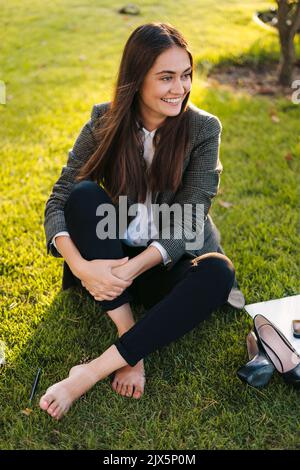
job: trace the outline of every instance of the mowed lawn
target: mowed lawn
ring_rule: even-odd
[[[253,11],[273,4],[273,2],[225,0],[139,1],[141,16],[125,17],[117,12],[123,3],[105,0],[21,1],[11,0],[1,5],[0,52],[0,79],[6,83],[7,103],[0,106],[0,198],[1,222],[0,241],[1,305],[0,338],[6,344],[6,365],[1,367],[0,402],[0,449],[300,449],[299,411],[299,391],[287,386],[277,373],[266,388],[260,391],[244,386],[236,376],[236,369],[247,360],[245,337],[251,327],[251,320],[245,311],[238,311],[226,306],[213,314],[213,318],[170,346],[149,356],[145,361],[147,380],[145,396],[139,401],[122,397],[113,392],[108,378],[78,401],[63,420],[56,422],[38,408],[38,399],[48,386],[64,378],[72,366],[99,355],[116,340],[116,328],[95,303],[72,291],[61,292],[62,261],[46,255],[43,221],[45,203],[80,129],[89,118],[93,104],[109,100],[124,45],[132,30],[138,25],[151,21],[171,22],[186,36],[197,64],[192,100],[198,106],[218,116],[223,124],[221,158],[224,168],[219,195],[213,200],[212,215],[221,232],[224,249],[235,265],[239,282],[248,304],[299,293],[299,207],[300,107],[286,98],[250,97],[247,93],[208,87],[203,70],[223,59],[260,61],[269,54],[278,58],[277,34],[263,29],[252,22]],[[42,368],[41,380],[28,417],[22,412],[27,406],[33,380],[38,367]],[[136,310],[137,318],[144,313]]]

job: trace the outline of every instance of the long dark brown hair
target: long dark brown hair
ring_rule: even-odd
[[[137,90],[140,88],[147,73],[161,53],[174,46],[182,47],[188,53],[192,67],[191,80],[193,75],[193,58],[186,41],[180,33],[171,25],[167,23],[149,23],[140,26],[134,30],[127,41],[123,53],[118,74],[117,82],[115,86],[113,99],[104,115],[100,117],[95,130],[95,134],[99,144],[97,149],[82,167],[76,177],[77,181],[91,179],[104,187],[114,203],[117,203],[119,195],[127,195],[135,198],[136,202],[145,202],[147,188],[154,192],[166,190],[176,191],[181,186],[183,161],[189,140],[189,117],[187,112],[189,93],[185,97],[179,115],[172,117],[166,117],[163,125],[158,128],[154,136],[154,145],[155,151],[152,162],[148,170],[142,157],[143,145],[141,134],[139,127],[143,124],[139,111]]]

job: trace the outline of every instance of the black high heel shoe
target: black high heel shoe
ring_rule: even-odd
[[[275,369],[274,365],[266,355],[258,342],[256,336],[252,330],[247,336],[246,340],[249,360],[245,365],[239,368],[237,372],[237,376],[244,382],[255,388],[261,388],[267,385],[270,380]]]
[[[300,387],[300,356],[280,330],[278,328],[262,315],[256,315],[254,319],[254,329],[259,343],[270,360],[286,382],[296,387]]]

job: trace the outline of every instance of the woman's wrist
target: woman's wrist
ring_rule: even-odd
[[[162,262],[162,257],[158,249],[152,246],[146,248],[143,252],[136,256],[130,259],[128,262],[121,266],[116,268],[116,275],[120,274],[124,280],[134,279],[145,271]]]
[[[75,276],[79,278],[81,277],[83,273],[85,273],[88,267],[88,261],[81,257],[69,264],[69,266],[72,272]]]
[[[133,269],[132,260],[130,260],[125,263],[125,264],[118,266],[113,267],[111,271],[113,275],[114,275],[124,280],[134,279],[135,270]]]

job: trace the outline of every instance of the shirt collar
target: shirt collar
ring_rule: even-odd
[[[147,130],[143,127],[142,128],[142,129],[146,137],[150,137],[153,138],[155,133],[157,129],[155,129],[152,131],[151,132]]]
[[[155,133],[157,129],[157,128],[152,131],[148,131],[148,130],[141,126],[138,128],[143,131],[145,135],[145,137],[149,137],[148,136],[152,138],[153,138]],[[138,125],[139,126],[138,122],[136,121]]]

